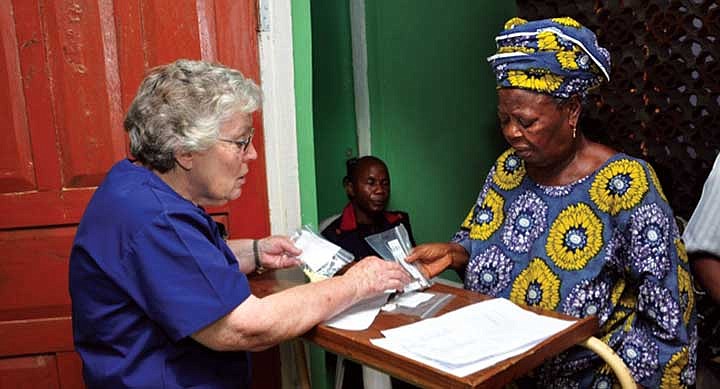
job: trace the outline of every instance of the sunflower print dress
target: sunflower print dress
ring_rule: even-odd
[[[523,161],[510,148],[499,157],[489,174],[478,198],[453,241],[464,246],[469,255],[464,282],[465,288],[492,296],[507,298],[516,303],[557,311],[580,318],[594,314],[599,318],[600,330],[596,336],[611,346],[626,363],[636,381],[648,388],[683,388],[692,385],[695,379],[696,331],[694,298],[687,258],[672,212],[660,187],[656,174],[648,163],[621,153],[615,155],[589,176],[565,186],[545,186],[535,183],[526,175]],[[548,361],[533,374],[537,385],[546,388],[611,388],[618,385],[613,372],[600,358],[588,350],[575,347]]]

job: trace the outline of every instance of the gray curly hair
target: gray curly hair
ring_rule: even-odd
[[[238,113],[252,113],[261,106],[261,91],[253,81],[245,77],[238,71],[219,64],[183,59],[151,69],[141,84],[124,120],[124,126],[129,135],[131,154],[144,165],[163,173],[173,169],[176,163],[174,155],[176,151],[202,151],[208,149],[217,140],[222,123],[232,115]]]

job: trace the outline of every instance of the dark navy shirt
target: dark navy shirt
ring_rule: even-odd
[[[250,295],[247,278],[240,272],[235,257],[220,235],[216,224],[206,212],[180,196],[154,173],[125,159],[114,166],[93,196],[78,227],[70,259],[70,290],[72,301],[74,339],[76,348],[83,360],[85,384],[90,388],[230,388],[247,387],[249,382],[249,355],[245,352],[215,352],[195,341],[189,336],[232,311]]]
[[[378,253],[372,249],[365,239],[368,236],[388,230],[401,224],[405,226],[412,245],[415,246],[415,243],[410,225],[409,217],[407,213],[396,211],[387,211],[383,213],[383,217],[375,224],[371,225],[357,223],[354,210],[351,203],[348,203],[340,216],[329,224],[321,233],[325,238],[350,252],[355,256],[355,260],[359,260],[367,256],[373,255],[378,256]]]

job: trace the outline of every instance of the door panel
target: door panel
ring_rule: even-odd
[[[29,134],[27,124],[27,115],[23,95],[12,93],[22,87],[15,28],[12,22],[11,5],[3,1],[0,5],[0,48],[4,61],[0,61],[0,101],[6,102],[0,108],[0,122],[8,127],[3,142],[0,142],[0,193],[5,193],[11,190],[25,191],[35,189],[36,185],[33,169]]]
[[[18,229],[3,232],[0,241],[0,251],[3,255],[0,264],[0,299],[3,303],[3,310],[14,310],[35,307],[66,305],[70,304],[68,289],[67,268],[68,263],[67,258],[76,229],[72,227]]]
[[[61,352],[56,354],[56,360],[58,368],[59,381],[61,389],[76,389],[83,388],[84,384],[80,375],[70,373],[81,371],[82,367],[82,363],[77,353],[73,352]]]
[[[145,49],[145,56],[148,62],[152,66],[173,61],[179,58],[201,58],[200,39],[198,24],[198,15],[197,8],[202,7],[203,1],[192,2],[188,1],[164,0],[142,1],[142,21],[153,21],[149,23],[143,23]]]
[[[207,0],[187,1],[165,0],[12,0],[0,2],[0,119],[4,124],[0,129],[0,251],[0,339],[17,339],[0,344],[0,388],[8,382],[22,382],[31,374],[41,381],[27,380],[25,387],[62,387],[81,387],[80,362],[72,348],[68,285],[68,256],[77,224],[93,192],[111,166],[128,154],[127,138],[121,122],[146,71],[151,67],[181,58],[217,61],[238,69],[259,83],[256,0]],[[241,200],[208,211],[227,224],[231,237],[262,237],[270,232],[261,117],[257,113],[254,118],[258,159],[253,163]],[[255,374],[260,377],[277,372]]]
[[[4,200],[20,199],[24,196],[56,189],[61,188],[60,163],[58,158],[52,106],[50,71],[47,65],[46,56],[48,52],[48,47],[37,1],[6,1],[2,3],[13,8],[14,19],[8,22],[15,27],[17,52],[4,53],[6,63],[12,55],[16,57],[20,67],[21,85],[16,85],[17,89],[11,90],[10,95],[23,97],[27,114],[26,123],[26,130],[31,141],[32,163],[33,174],[37,182],[37,187],[32,190],[16,194],[11,192],[21,192],[20,188],[8,188],[2,192],[6,194]],[[7,216],[10,213],[22,214],[21,208],[16,208],[16,203],[6,204],[0,201],[0,214]],[[9,222],[1,224],[0,228],[9,228],[15,225]],[[37,200],[30,199],[31,204]],[[36,210],[40,208],[24,208]]]
[[[62,189],[77,189],[97,186],[113,163],[125,155],[125,143],[122,130],[122,115],[119,94],[119,70],[117,66],[114,18],[109,2],[85,0],[47,2],[42,18],[45,28],[45,36],[48,43],[47,65],[50,71],[49,77],[52,81],[53,110],[61,164]]]
[[[145,45],[142,18],[141,1],[114,1],[114,13],[116,25],[116,42],[118,66],[122,71],[120,88],[121,96],[121,106],[125,109],[129,107],[146,70],[149,66],[144,50]]]
[[[55,357],[51,355],[10,358],[0,358],[0,388],[44,388],[51,389],[60,388],[58,380],[57,367]]]
[[[82,0],[48,2],[14,0],[0,4],[3,65],[7,71],[0,78],[5,93],[0,93],[0,117],[13,124],[3,129],[4,141],[0,162],[0,229],[72,224],[77,223],[92,192],[110,167],[127,154],[127,139],[122,127],[123,114],[132,100],[145,71],[150,67],[179,58],[201,58],[220,62],[239,69],[258,82],[259,76],[256,29],[256,7],[254,1],[210,0],[195,2],[177,2],[170,0],[148,0],[135,2]],[[230,236],[260,236],[270,233],[261,118],[256,114],[256,146],[260,158],[253,164],[242,199],[211,211],[229,213]]]

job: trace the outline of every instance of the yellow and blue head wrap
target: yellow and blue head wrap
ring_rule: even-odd
[[[597,86],[605,79],[610,80],[610,56],[608,51],[598,45],[595,34],[572,18],[564,17],[529,22],[519,18],[510,19],[505,25],[505,29],[496,37],[497,53],[487,59],[495,72],[498,88],[521,88],[562,98],[568,98],[575,94],[585,95],[588,90]]]

